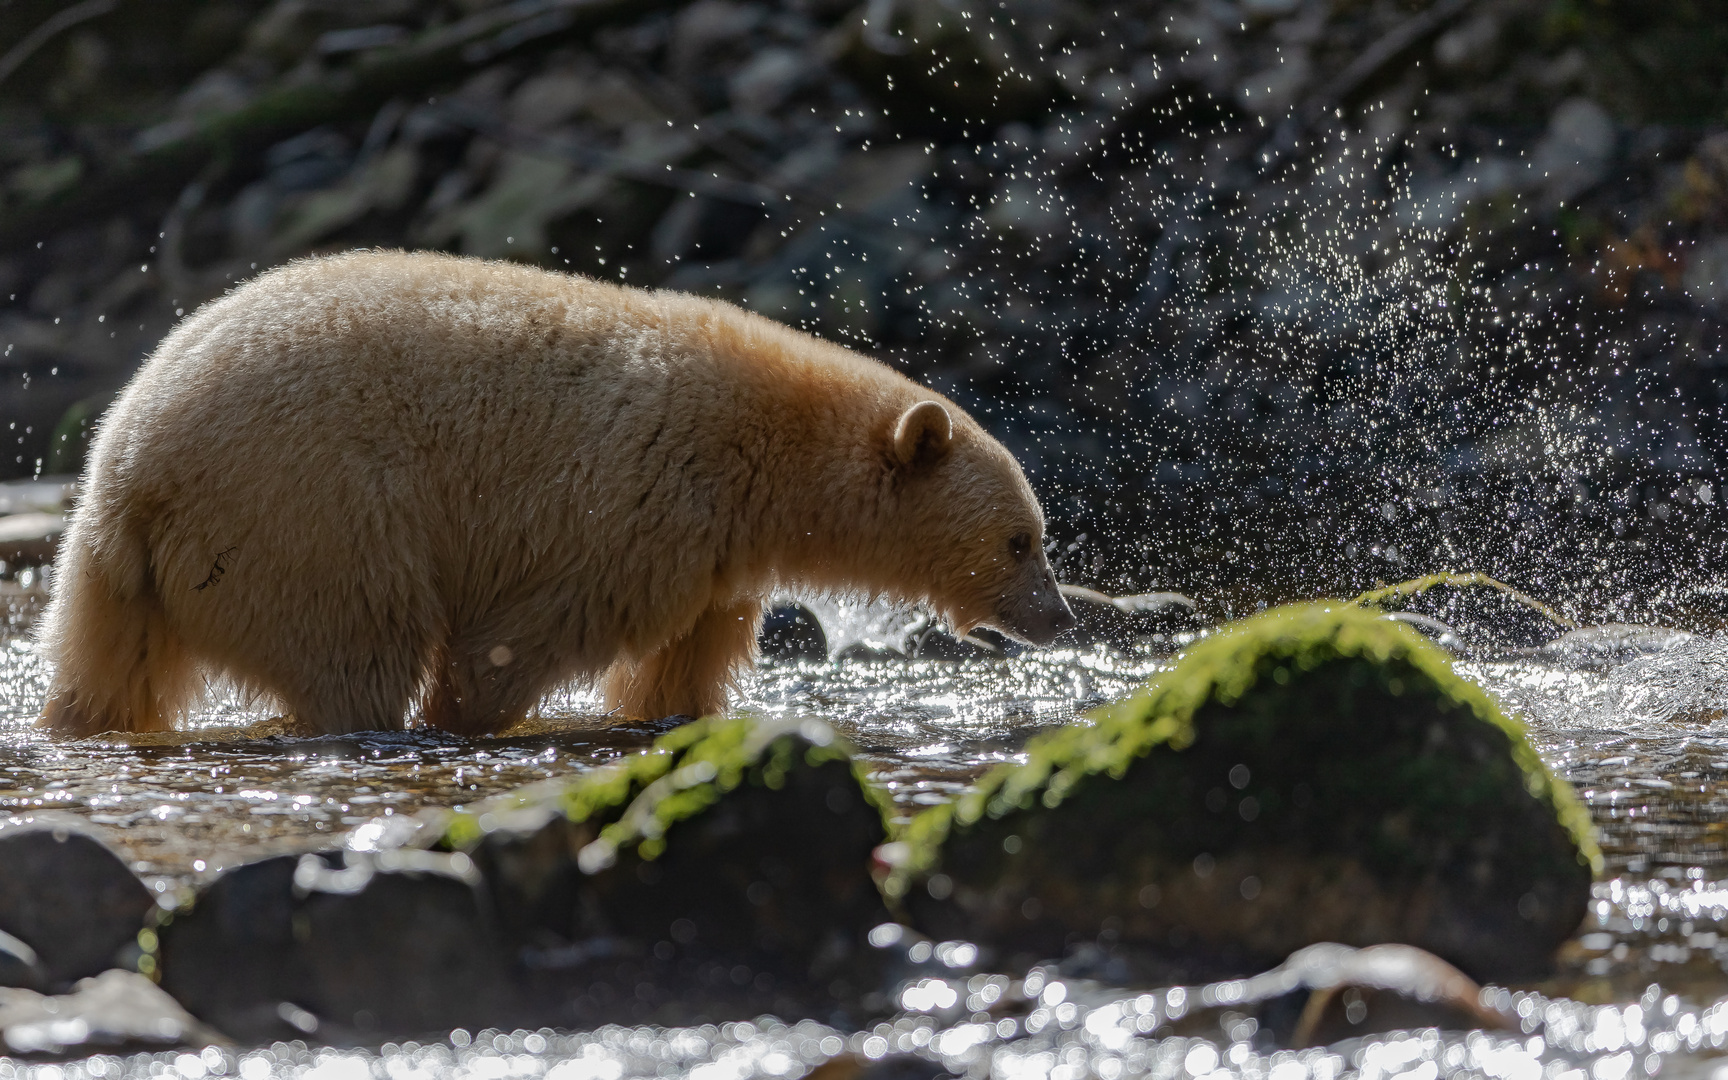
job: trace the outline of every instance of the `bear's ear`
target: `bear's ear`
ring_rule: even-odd
[[[946,410],[939,402],[927,400],[911,406],[897,421],[893,438],[894,457],[901,466],[929,464],[939,460],[947,453],[952,439],[952,422]]]

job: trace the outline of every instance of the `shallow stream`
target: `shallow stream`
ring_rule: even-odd
[[[916,1008],[869,1032],[834,1032],[817,1025],[735,1025],[679,1031],[608,1029],[594,1033],[456,1033],[444,1044],[337,1051],[284,1043],[268,1049],[107,1058],[42,1067],[44,1080],[110,1075],[303,1074],[338,1080],[375,1076],[549,1076],[567,1080],[615,1080],[650,1075],[712,1080],[798,1076],[844,1050],[869,1057],[910,1049],[962,1072],[1023,1080],[1213,1077],[1281,1080],[1482,1075],[1538,1080],[1621,1080],[1641,1072],[1710,1072],[1728,1034],[1728,640],[1678,637],[1659,651],[1605,664],[1587,658],[1459,660],[1456,667],[1524,718],[1546,760],[1576,785],[1600,827],[1607,864],[1590,917],[1563,952],[1560,974],[1539,986],[1510,988],[1526,1031],[1382,1036],[1299,1053],[1254,1050],[1249,1031],[1169,1035],[1173,999],[1165,992],[1107,1003],[1116,996],[1014,984],[1033,1009],[1018,1026],[925,1016]],[[524,783],[594,767],[650,743],[656,730],[608,726],[589,695],[574,691],[545,702],[540,715],[504,738],[469,741],[421,731],[305,739],[287,735],[266,705],[217,696],[183,734],[94,743],[52,743],[31,728],[45,693],[45,671],[26,635],[0,639],[0,815],[73,814],[93,824],[163,893],[264,854],[326,848],[374,818],[472,802]],[[768,662],[744,687],[745,707],[764,713],[821,715],[854,740],[905,814],[949,797],[990,765],[1013,758],[1028,736],[1136,685],[1166,660],[1152,651],[1128,657],[1101,646],[999,659]],[[0,1060],[0,1078],[25,1067]]]

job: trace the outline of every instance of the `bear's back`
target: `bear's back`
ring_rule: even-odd
[[[290,263],[241,286],[201,310],[170,334],[130,387],[121,410],[140,426],[135,435],[203,427],[202,437],[244,430],[249,441],[268,432],[302,438],[313,428],[337,440],[358,430],[391,432],[395,446],[436,457],[440,448],[502,435],[491,421],[521,424],[570,422],[547,410],[579,402],[606,429],[673,411],[679,398],[712,414],[765,387],[810,382],[809,392],[844,397],[847,386],[897,384],[909,395],[919,389],[875,361],[715,300],[636,289],[510,263],[464,259],[435,253],[359,252]]]
[[[631,412],[661,407],[693,385],[712,395],[717,378],[702,370],[705,359],[667,340],[666,304],[652,294],[526,267],[425,254],[367,253],[294,262],[245,284],[186,319],[146,363],[108,420],[114,436],[132,454],[185,462],[210,483],[217,463],[267,451],[285,472],[410,467],[433,471],[450,464],[485,471],[488,448],[508,443],[514,456],[562,448],[589,459],[616,447],[615,432]]]
[[[737,517],[794,474],[779,467],[762,476],[763,447],[802,425],[821,454],[788,462],[799,474],[824,465],[820,457],[869,452],[848,430],[866,424],[871,407],[850,390],[862,386],[870,398],[928,394],[878,363],[717,301],[627,288],[521,266],[436,255],[370,252],[296,262],[257,278],[196,313],[166,339],[113,410],[98,440],[93,485],[186,523],[185,557],[158,551],[193,574],[211,551],[269,549],[285,568],[396,551],[398,564],[451,580],[477,579],[467,568],[535,563],[543,573],[649,580],[680,588],[737,535]],[[556,538],[582,535],[580,546]]]

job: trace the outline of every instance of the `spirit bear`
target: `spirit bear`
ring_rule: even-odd
[[[603,679],[608,708],[638,717],[721,711],[734,675],[751,661],[764,598],[783,585],[874,594],[931,603],[960,632],[983,624],[1043,644],[1074,622],[1044,555],[1041,509],[1012,456],[957,406],[876,362],[719,301],[438,254],[363,252],[288,263],[206,305],[165,338],[100,424],[81,497],[67,530],[41,640],[55,671],[43,724],[62,736],[169,729],[213,674],[277,700],[305,727],[327,733],[402,727],[411,715],[453,733],[495,732],[524,717],[547,691],[566,681]]]

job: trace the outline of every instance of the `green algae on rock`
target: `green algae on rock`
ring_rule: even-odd
[[[443,843],[471,854],[488,884],[499,919],[524,966],[530,996],[548,1007],[544,1022],[583,1025],[610,1021],[686,1023],[757,1015],[762,1011],[822,1017],[855,1015],[874,986],[867,933],[889,918],[870,874],[871,851],[885,839],[885,798],[868,784],[842,741],[821,722],[710,718],[683,726],[658,739],[652,748],[572,781],[551,782],[486,804],[451,820]]]
[[[1478,977],[1505,977],[1540,971],[1584,915],[1593,868],[1600,862],[1587,815],[1566,784],[1551,776],[1515,724],[1478,688],[1453,674],[1444,655],[1403,625],[1349,604],[1282,607],[1233,625],[1196,644],[1135,695],[1093,714],[1094,726],[1067,728],[1031,742],[1026,763],[998,768],[961,800],[928,811],[909,825],[886,888],[927,934],[979,941],[1006,959],[1054,956],[1088,942],[1191,972],[1249,972],[1319,940],[1361,945],[1401,941],[1430,950]]]

